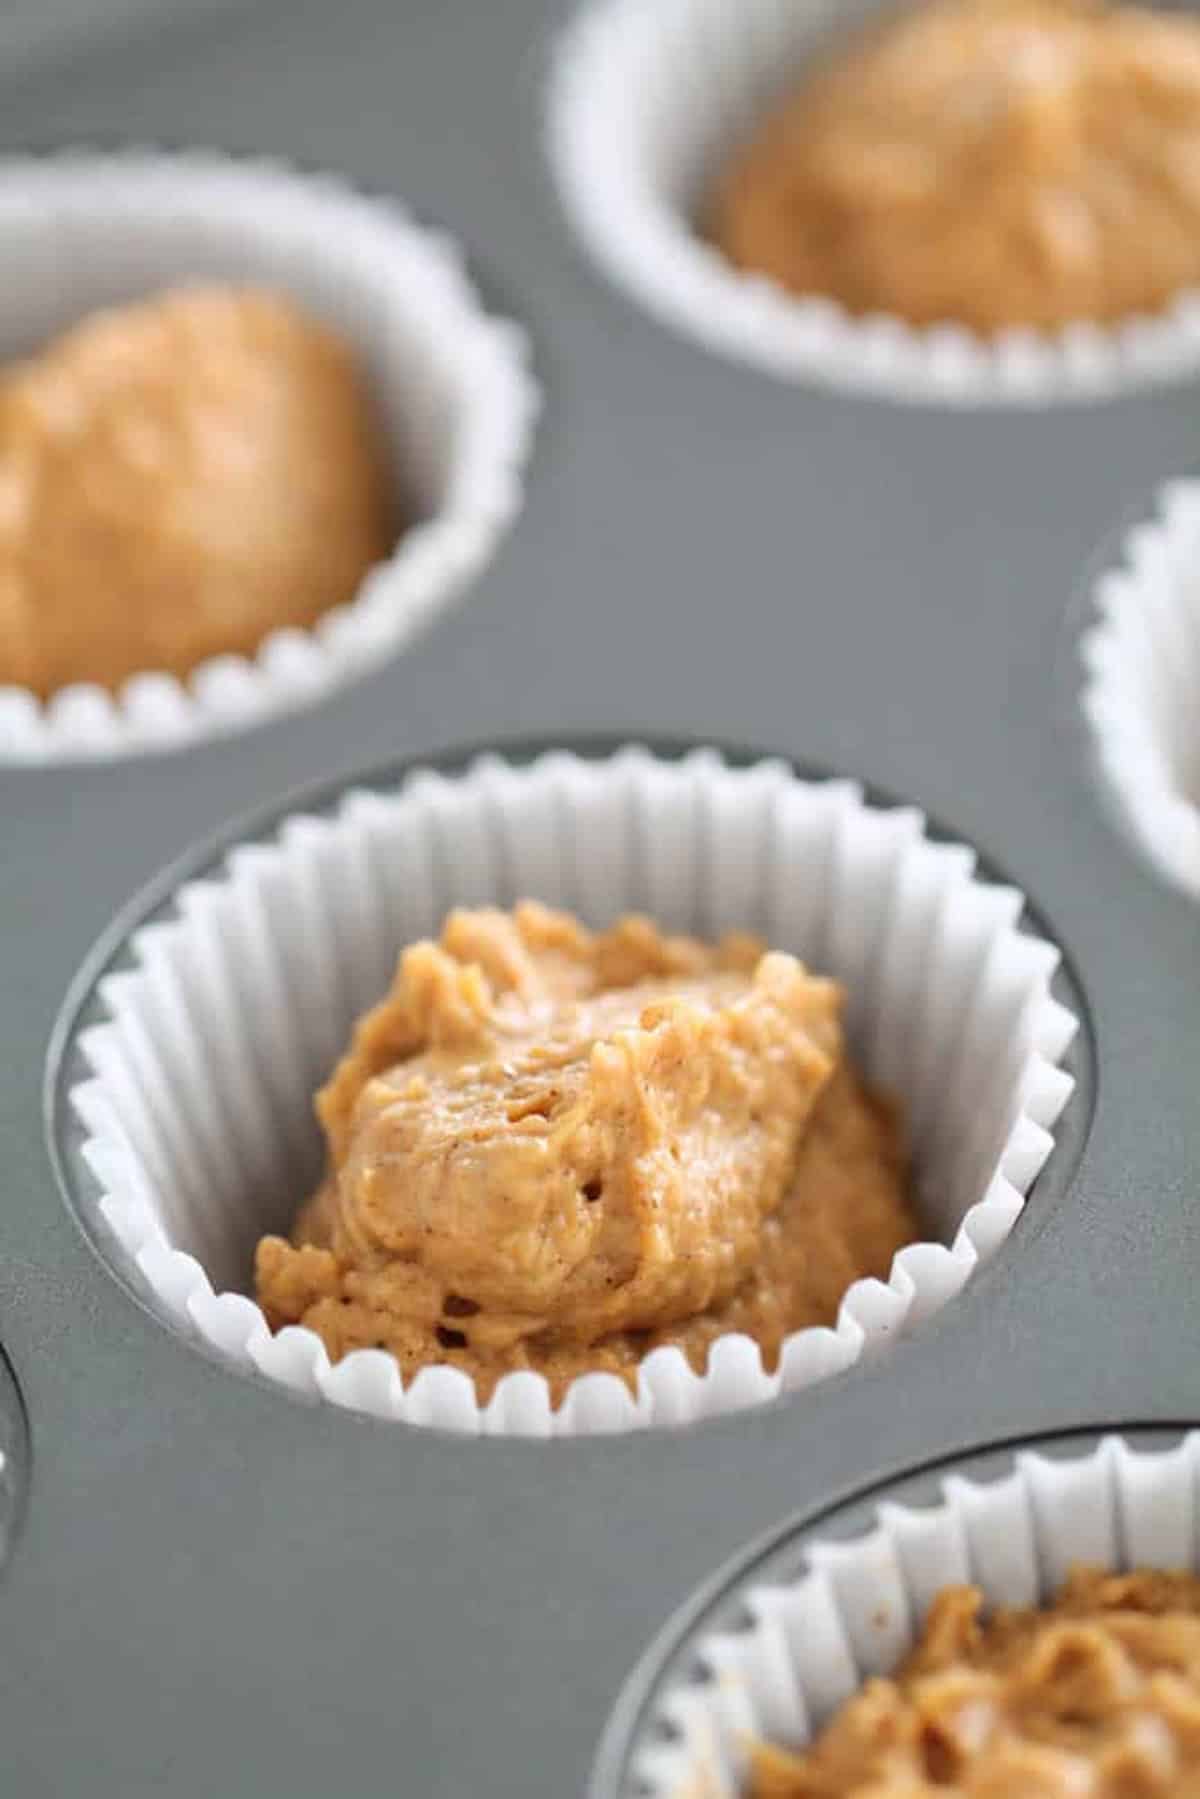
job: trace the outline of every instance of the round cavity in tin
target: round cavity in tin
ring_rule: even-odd
[[[977,1584],[989,1603],[1026,1607],[1049,1601],[1076,1561],[1118,1570],[1142,1566],[1200,1570],[1200,1433],[1146,1425],[1111,1434],[1081,1430],[981,1449],[926,1466],[792,1521],[719,1573],[683,1606],[646,1653],[618,1700],[594,1763],[589,1799],[675,1799],[683,1791],[734,1799],[744,1790],[749,1745],[758,1740],[801,1749],[868,1677],[889,1674],[908,1651],[935,1594],[948,1584]]]
[[[931,830],[916,809],[871,800],[852,782],[802,778],[786,763],[590,744],[583,754],[556,751],[449,759],[439,768],[392,770],[310,795],[288,812],[247,827],[163,878],[109,933],[87,965],[65,1010],[52,1055],[50,1116],[54,1151],[70,1201],[106,1262],[160,1317],[227,1362],[313,1397],[413,1423],[488,1434],[563,1435],[681,1424],[792,1393],[906,1332],[944,1305],[1008,1237],[1061,1129],[1064,1146],[1045,1174],[1045,1200],[1068,1179],[1091,1112],[1091,1055],[1081,999],[1055,948],[1014,888],[980,872],[973,852]],[[320,1177],[321,1151],[310,1100],[345,1045],[353,1019],[385,990],[400,947],[436,930],[452,905],[508,904],[525,895],[574,910],[597,926],[630,909],[703,936],[747,928],[845,982],[849,1037],[868,1079],[897,1092],[908,1108],[926,1240],[899,1253],[888,1281],[859,1281],[847,1294],[835,1327],[796,1332],[771,1373],[747,1337],[721,1338],[702,1377],[674,1350],[659,1350],[642,1364],[636,1396],[612,1375],[584,1376],[555,1411],[538,1376],[510,1376],[482,1410],[466,1375],[445,1366],[425,1370],[404,1389],[392,1357],[367,1349],[331,1365],[317,1336],[295,1327],[273,1336],[248,1295],[250,1259],[260,1234],[283,1230]]]
[[[61,689],[44,702],[28,688],[0,685],[0,762],[36,763],[142,754],[246,729],[266,719],[316,702],[396,655],[481,572],[519,510],[539,395],[522,331],[485,313],[452,240],[419,224],[394,201],[367,195],[328,175],[213,151],[68,151],[0,160],[0,220],[8,274],[0,301],[0,357],[25,357],[89,314],[192,282],[276,288],[342,335],[358,357],[381,427],[404,525],[390,554],[366,574],[351,602],[328,611],[311,630],[285,629],[269,634],[252,656],[214,656],[182,680],[150,666],[113,693],[87,682]]]
[[[0,1571],[4,1567],[13,1549],[23,1516],[29,1480],[29,1440],[23,1404],[10,1366],[0,1350]]]
[[[603,271],[666,324],[716,351],[785,381],[807,381],[893,400],[955,407],[1040,406],[1104,399],[1133,389],[1189,378],[1200,368],[1200,292],[1185,291],[1161,314],[1132,317],[1108,328],[1082,319],[1056,332],[1012,328],[988,338],[952,322],[919,328],[891,314],[854,315],[826,296],[796,296],[766,277],[737,271],[696,229],[695,212],[708,183],[727,156],[809,60],[837,36],[866,25],[880,12],[882,0],[745,0],[733,7],[725,0],[591,0],[567,26],[557,50],[548,99],[547,150],[567,214]]]

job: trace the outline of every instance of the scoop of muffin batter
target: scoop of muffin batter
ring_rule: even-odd
[[[793,292],[832,297],[856,314],[888,312],[920,326],[954,320],[989,334],[1008,326],[1054,328],[1078,319],[1106,322],[1160,310],[1180,291],[1200,283],[1200,22],[1191,16],[1083,0],[939,0],[899,13],[812,71],[770,115],[719,176],[704,222],[714,242],[739,269],[768,275]]]
[[[1200,1582],[1192,1573],[1142,1569],[1119,1574],[1078,1566],[1045,1609],[987,1609],[978,1588],[950,1586],[936,1596],[915,1649],[892,1678],[871,1680],[837,1711],[809,1750],[795,1754],[763,1745],[754,1751],[750,1799],[1008,1799],[1152,1799],[1158,1795],[1183,1799],[1200,1791]]]
[[[183,676],[204,659],[225,652],[251,654],[274,629],[311,626],[320,615],[351,599],[368,568],[386,554],[396,533],[382,441],[351,352],[334,334],[281,296],[258,290],[195,287],[93,315],[32,359],[12,366],[0,377],[0,681],[26,686],[44,698],[71,681],[115,687],[137,671],[156,670]]]
[[[602,1367],[628,1374],[656,1342],[678,1342],[700,1367],[712,1338],[734,1328],[756,1333],[770,1353],[797,1324],[832,1317],[841,1294],[858,1272],[882,1272],[913,1227],[902,1197],[903,1160],[892,1115],[865,1094],[841,1059],[840,990],[744,936],[713,946],[665,935],[639,917],[594,936],[569,916],[527,903],[514,912],[454,913],[440,938],[405,950],[390,995],[360,1022],[349,1051],[317,1102],[331,1152],[327,1180],[287,1241],[264,1238],[256,1256],[257,1291],[273,1326],[300,1321],[318,1332],[333,1357],[373,1344],[395,1352],[406,1374],[437,1360],[467,1368],[485,1398],[504,1371],[531,1366],[546,1374],[557,1397],[577,1372]]]

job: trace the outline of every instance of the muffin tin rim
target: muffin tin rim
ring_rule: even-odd
[[[84,1191],[94,1177],[79,1164],[78,1145],[85,1130],[70,1105],[79,1037],[105,975],[119,970],[134,934],[171,906],[175,896],[188,882],[219,872],[225,857],[240,844],[269,843],[291,816],[328,817],[350,792],[397,792],[415,775],[429,773],[453,779],[490,756],[518,769],[557,751],[596,764],[637,749],[670,763],[707,750],[735,770],[773,762],[799,781],[853,780],[860,786],[866,804],[884,809],[917,805],[859,777],[755,746],[718,739],[594,732],[568,736],[539,733],[455,743],[428,752],[401,756],[300,784],[281,797],[233,818],[166,865],[133,893],[97,938],[72,977],[58,1011],[46,1050],[42,1088],[42,1133],[55,1183],[74,1225],[103,1272],[159,1330],[180,1339],[181,1334],[111,1249],[112,1232]],[[1097,1105],[1099,1066],[1092,1010],[1074,960],[1039,907],[986,852],[920,808],[928,841],[966,844],[977,858],[972,878],[1015,888],[1025,901],[1015,929],[1044,938],[1060,955],[1054,979],[1062,982],[1079,1027],[1065,1055],[1075,1083],[1062,1117],[1070,1121],[1031,1186],[1013,1233],[1026,1248],[1074,1189],[1090,1138]],[[184,1345],[217,1370],[313,1409],[314,1401],[253,1369],[235,1369],[202,1339],[183,1336]],[[967,1303],[1009,1266],[1006,1254],[987,1259],[954,1303]],[[401,1424],[445,1442],[456,1434],[436,1426]],[[688,1424],[685,1434],[715,1428],[729,1419],[717,1416]],[[794,1403],[803,1394],[783,1393],[756,1409],[771,1410]],[[820,1382],[832,1387],[862,1371],[863,1362]],[[388,1429],[398,1423],[356,1412],[354,1417]],[[935,1315],[920,1328],[923,1337],[943,1321]],[[585,1435],[565,1439],[577,1447],[593,1439]],[[555,1439],[553,1452],[561,1455],[563,1439]]]
[[[804,1565],[809,1541],[842,1513],[869,1506],[886,1497],[892,1489],[955,1474],[985,1481],[1002,1478],[1022,1451],[1038,1454],[1079,1445],[1081,1457],[1098,1450],[1107,1439],[1118,1438],[1136,1449],[1141,1443],[1169,1450],[1200,1427],[1197,1418],[1149,1420],[1143,1416],[1133,1420],[1092,1422],[1028,1434],[1013,1432],[999,1438],[971,1439],[960,1448],[911,1463],[898,1460],[870,1480],[852,1480],[814,1505],[799,1508],[736,1551],[685,1596],[638,1655],[609,1712],[590,1767],[585,1799],[618,1799],[641,1727],[668,1670],[675,1665],[711,1613],[753,1582],[757,1572],[774,1559],[787,1560],[789,1569],[776,1571],[779,1581],[791,1580]],[[999,1472],[978,1472],[973,1465],[984,1461],[1001,1464]]]
[[[29,1412],[13,1366],[4,1348],[0,1345],[0,1416],[3,1420],[0,1438],[6,1464],[0,1472],[0,1595],[27,1520],[32,1479],[32,1444]]]

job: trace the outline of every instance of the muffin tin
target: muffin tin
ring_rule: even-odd
[[[567,9],[557,0],[399,10],[375,0],[221,10],[8,85],[0,149],[188,141],[328,168],[402,201],[464,243],[488,308],[527,326],[545,399],[522,513],[461,606],[400,658],[310,711],[180,755],[0,773],[4,1005],[0,1010],[0,1141],[4,1143],[0,1332],[29,1416],[29,1494],[0,1587],[0,1718],[7,1791],[29,1795],[392,1794],[428,1799],[583,1792],[609,1712],[647,1644],[692,1591],[782,1520],[985,1441],[1122,1421],[1185,1421],[1197,1415],[1195,1169],[1200,1157],[1197,913],[1109,826],[1076,727],[1076,595],[1112,526],[1195,458],[1196,384],[1037,413],[903,407],[781,382],[713,355],[645,315],[593,268],[561,215],[541,131],[546,78]],[[76,968],[140,887],[247,811],[303,809],[282,796],[361,768],[461,760],[460,746],[597,748],[636,738],[671,753],[700,741],[788,758],[810,774],[852,775],[923,808],[1029,895],[1040,926],[1064,951],[1072,1004],[1084,1020],[1057,1147],[1007,1245],[949,1308],[889,1354],[792,1398],[685,1430],[549,1443],[458,1439],[303,1403],[195,1353],[121,1286],[74,1221],[53,1177],[56,1116],[41,1114],[48,1044]]]

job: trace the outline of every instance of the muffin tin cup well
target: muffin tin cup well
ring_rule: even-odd
[[[709,179],[813,52],[880,9],[877,0],[658,0],[588,0],[559,45],[549,95],[548,150],[565,206],[584,242],[607,273],[659,318],[709,347],[783,379],[819,382],[892,399],[959,407],[1042,406],[1088,400],[1194,375],[1200,367],[1200,292],[1183,292],[1163,315],[1135,317],[1111,329],[1083,321],[1055,333],[1013,329],[989,339],[954,324],[919,329],[894,316],[855,317],[826,296],[796,297],[768,278],[739,273],[695,229],[694,214]]]
[[[10,1556],[22,1520],[28,1484],[29,1464],[28,1436],[23,1406],[15,1381],[6,1359],[0,1350],[0,1573]]]
[[[810,1524],[791,1527],[766,1550],[742,1562],[711,1599],[694,1602],[653,1649],[616,1711],[595,1767],[591,1799],[734,1799],[743,1790],[749,1747],[757,1739],[799,1750],[866,1679],[890,1672],[912,1646],[930,1602],[943,1586],[978,1584],[989,1603],[1025,1607],[1050,1599],[1074,1562],[1118,1570],[1142,1566],[1200,1570],[1200,1431],[1167,1442],[1159,1431],[1048,1440],[1030,1447],[969,1455],[922,1474],[905,1476],[841,1505]]]
[[[1124,832],[1159,874],[1196,900],[1200,898],[1200,478],[1192,476],[1167,483],[1114,544],[1088,596],[1089,615],[1079,643],[1077,669],[1082,665],[1079,699],[1090,740],[1093,761],[1109,805]]]
[[[204,662],[184,681],[152,668],[131,678],[117,694],[86,683],[64,688],[44,702],[25,688],[0,685],[0,762],[36,763],[145,753],[240,730],[274,715],[305,706],[394,655],[479,573],[519,508],[538,395],[521,330],[484,313],[451,239],[418,225],[395,203],[360,194],[328,175],[305,175],[277,162],[241,160],[206,150],[172,154],[132,150],[106,154],[76,151],[0,161],[0,230],[5,246],[5,280],[0,302],[0,359],[26,355],[87,314],[190,280],[263,284],[283,290],[343,334],[360,356],[393,459],[396,491],[415,514],[388,559],[370,571],[353,601],[326,614],[311,631],[287,629],[269,635],[252,658],[224,655]]]
[[[930,839],[918,810],[870,805],[850,781],[804,781],[778,761],[731,768],[712,750],[673,760],[633,747],[594,759],[552,752],[521,766],[487,755],[452,776],[419,769],[401,782],[336,791],[257,841],[238,844],[134,925],[66,1025],[60,1043],[60,1150],[76,1202],[118,1272],[132,1274],[158,1314],[231,1364],[306,1396],[408,1423],[490,1435],[568,1436],[683,1424],[792,1393],[879,1351],[943,1306],[1007,1237],[1053,1144],[1051,1133],[1074,1084],[1061,1062],[1078,1022],[1050,991],[1059,952],[1021,928],[1022,895],[978,879],[969,849]],[[319,1177],[321,1155],[310,1100],[343,1048],[355,1017],[386,990],[399,948],[436,930],[451,905],[508,904],[525,895],[573,909],[594,925],[632,909],[703,936],[746,927],[845,982],[849,1036],[867,1077],[903,1100],[914,1148],[919,1206],[929,1237],[897,1254],[888,1282],[863,1279],[847,1292],[835,1326],[796,1332],[772,1374],[749,1338],[721,1338],[702,1377],[674,1350],[658,1350],[642,1363],[637,1398],[612,1374],[581,1377],[554,1411],[540,1376],[510,1375],[483,1409],[468,1377],[446,1366],[423,1370],[405,1389],[390,1355],[362,1350],[332,1365],[314,1333],[293,1327],[273,1335],[245,1288],[259,1235],[284,1229]]]

